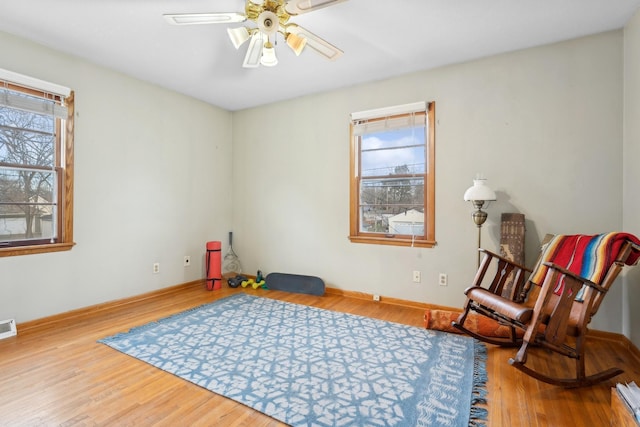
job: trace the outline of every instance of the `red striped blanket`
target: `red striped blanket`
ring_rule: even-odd
[[[633,235],[628,233],[614,232],[596,235],[557,235],[544,247],[541,262],[551,262],[561,266],[580,276],[598,284],[602,282],[609,268],[617,258],[624,241],[629,240],[640,245],[640,239]],[[541,265],[533,274],[531,281],[541,286],[548,269],[545,265]],[[634,250],[624,263],[628,265],[635,265],[640,257],[640,251]],[[555,294],[561,294],[564,281],[560,280],[555,289]],[[576,300],[580,301],[583,293],[583,289],[576,296]]]

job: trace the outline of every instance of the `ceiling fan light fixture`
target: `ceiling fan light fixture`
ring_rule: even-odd
[[[228,35],[235,48],[237,49],[251,37],[250,33],[246,27],[240,27],[236,28],[227,28]]]
[[[277,66],[278,62],[274,47],[269,40],[264,45],[261,58],[260,63],[265,66],[270,67]]]
[[[277,33],[279,26],[279,18],[275,13],[268,10],[264,10],[259,16],[257,20],[258,29],[267,36],[271,36]]]
[[[307,43],[307,39],[292,33],[287,33],[286,38],[286,42],[288,46],[292,49],[296,56],[299,56],[304,49]]]
[[[275,49],[270,40],[275,40],[279,32],[289,47],[298,57],[308,47],[330,60],[334,60],[340,57],[343,53],[340,49],[320,37],[300,26],[288,23],[291,16],[316,10],[347,1],[348,0],[243,0],[245,4],[244,13],[234,12],[177,14],[163,14],[164,19],[173,25],[208,24],[225,24],[249,21],[256,25],[233,28],[227,28],[228,36],[237,50],[249,40],[248,46],[243,63],[244,68],[255,68],[261,65],[274,66],[278,64]]]

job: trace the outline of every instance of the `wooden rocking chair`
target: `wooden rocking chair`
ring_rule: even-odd
[[[482,341],[502,346],[520,347],[515,357],[509,360],[510,364],[525,373],[541,381],[564,387],[579,387],[592,385],[609,379],[623,372],[620,368],[613,368],[587,376],[585,370],[585,342],[587,326],[597,311],[604,297],[625,264],[634,265],[640,256],[640,241],[633,235],[622,233],[609,233],[593,236],[547,236],[543,245],[543,250],[533,271],[486,250],[482,250],[484,257],[471,287],[466,290],[466,301],[463,312],[452,326]],[[575,378],[557,378],[532,369],[526,364],[530,346],[540,346],[576,360]],[[487,337],[465,328],[464,324],[471,310],[510,327],[510,338]],[[503,296],[503,291],[508,279],[514,283],[511,291]],[[491,277],[489,271],[496,273]]]

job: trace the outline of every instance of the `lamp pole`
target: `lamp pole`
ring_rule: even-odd
[[[477,209],[472,214],[472,218],[477,227],[478,231],[478,247],[477,260],[478,268],[480,265],[480,254],[479,250],[481,247],[481,229],[488,216],[487,213],[482,210],[483,205],[484,207],[485,201],[483,200],[472,200],[473,205]]]

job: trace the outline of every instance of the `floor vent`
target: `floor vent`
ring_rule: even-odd
[[[0,320],[0,339],[4,339],[13,336],[17,335],[17,333],[16,324],[14,319],[9,319],[7,320]]]

